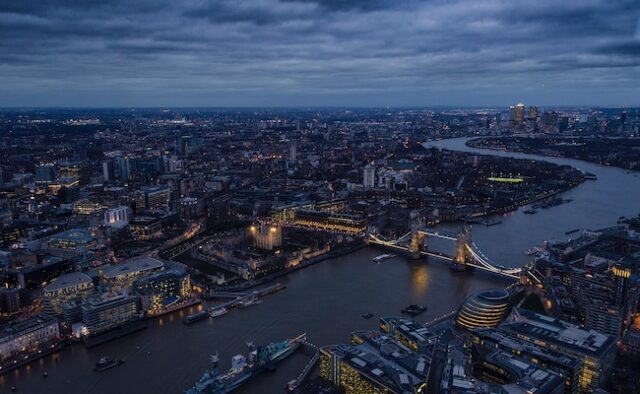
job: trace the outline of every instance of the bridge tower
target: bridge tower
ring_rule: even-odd
[[[411,237],[409,246],[410,258],[413,259],[419,259],[421,255],[420,253],[423,248],[425,238],[425,234],[419,231],[415,228],[413,228],[411,233]]]
[[[410,258],[413,259],[419,259],[421,255],[420,253],[423,247],[424,242],[425,238],[425,234],[417,229],[422,228],[422,224],[419,215],[419,211],[411,211],[410,215],[411,225],[411,237],[409,246]]]
[[[456,271],[463,271],[469,268],[467,264],[468,264],[471,258],[470,254],[467,247],[471,242],[471,233],[470,228],[465,226],[462,230],[458,233],[456,241],[456,250],[454,258],[452,262],[451,268]]]

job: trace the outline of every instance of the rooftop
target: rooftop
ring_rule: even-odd
[[[514,314],[514,320],[509,322],[505,322],[500,328],[508,331],[521,333],[536,338],[543,339],[561,346],[572,349],[578,352],[585,353],[598,357],[615,347],[615,338],[609,335],[603,334],[593,330],[585,330],[574,324],[543,315],[521,309],[517,309]]]
[[[61,289],[73,287],[77,286],[81,284],[87,284],[92,282],[92,279],[88,276],[82,273],[78,272],[75,272],[63,275],[62,275],[54,280],[49,285],[45,287],[44,292],[49,292],[56,291]]]
[[[84,229],[71,229],[54,235],[51,238],[51,240],[64,240],[85,243],[91,242],[94,238],[90,233],[90,232]]]
[[[54,317],[46,314],[39,314],[34,316],[24,319],[12,322],[3,326],[0,332],[0,341],[8,336],[13,335],[18,333],[30,331],[53,324],[57,324],[58,320]]]
[[[105,279],[112,279],[118,276],[136,272],[146,271],[151,270],[158,269],[164,266],[164,263],[157,259],[149,257],[146,257],[138,259],[130,260],[123,264],[113,266],[113,268],[105,273],[104,276]]]

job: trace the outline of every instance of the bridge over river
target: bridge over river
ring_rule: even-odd
[[[368,233],[365,238],[369,244],[377,245],[391,249],[403,251],[413,258],[424,256],[432,257],[450,262],[452,269],[459,271],[474,268],[486,271],[490,273],[517,279],[524,275],[532,276],[537,280],[535,275],[528,266],[515,268],[502,265],[492,261],[483,253],[471,239],[471,229],[467,226],[457,234],[450,234],[424,228],[422,229],[415,228],[411,231],[395,239],[387,240],[376,234]],[[431,251],[427,248],[427,241],[429,237],[455,242],[455,255],[451,256],[441,252]]]

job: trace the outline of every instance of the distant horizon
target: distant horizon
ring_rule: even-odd
[[[83,111],[94,110],[127,110],[131,111],[140,110],[382,110],[386,109],[391,110],[432,110],[436,109],[447,110],[484,110],[507,109],[511,106],[518,103],[511,103],[503,105],[426,105],[404,106],[358,106],[354,105],[346,106],[331,106],[327,105],[307,106],[302,105],[300,106],[0,106],[0,111],[32,111],[37,110],[58,111],[66,111],[79,110]],[[534,106],[540,108],[571,109],[640,109],[640,104],[636,105],[615,106],[613,105],[575,105],[533,104],[522,103],[527,107]]]

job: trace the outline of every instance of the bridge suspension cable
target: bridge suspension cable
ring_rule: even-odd
[[[489,258],[484,255],[477,247],[474,242],[465,246],[474,259],[474,261],[478,263],[484,268],[490,271],[510,276],[517,277],[521,274],[523,268],[509,268],[501,266],[497,264],[492,263]]]

